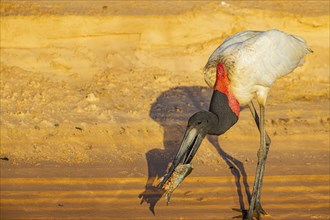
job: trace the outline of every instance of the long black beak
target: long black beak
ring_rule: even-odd
[[[188,127],[185,133],[180,147],[167,174],[166,173],[159,186],[159,187],[163,187],[166,182],[171,176],[175,170],[177,166],[181,163],[186,164],[190,163],[198,149],[205,135],[201,134],[196,128],[192,127]]]

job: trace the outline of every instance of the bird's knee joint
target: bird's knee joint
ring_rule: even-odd
[[[271,140],[269,136],[268,135],[267,133],[266,138],[266,145],[269,147],[271,143]]]

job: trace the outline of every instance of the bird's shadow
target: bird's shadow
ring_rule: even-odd
[[[163,141],[164,149],[155,148],[145,153],[148,166],[148,179],[145,186],[145,190],[138,196],[141,198],[141,204],[144,202],[148,203],[150,211],[155,215],[155,207],[157,203],[161,198],[165,191],[156,186],[160,178],[165,175],[168,166],[172,161],[179,146],[186,127],[187,121],[191,115],[198,111],[204,110],[208,110],[209,104],[212,94],[212,90],[207,87],[197,86],[179,86],[166,91],[161,94],[151,106],[149,116],[163,127],[164,131],[164,136]],[[241,181],[241,177],[242,177],[245,190],[249,201],[251,196],[247,180],[247,176],[242,162],[234,158],[223,151],[218,142],[217,136],[208,136],[207,138],[230,168],[235,180],[241,210],[244,210],[244,205]]]

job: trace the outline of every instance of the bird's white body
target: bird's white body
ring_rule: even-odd
[[[296,67],[301,66],[304,62],[304,56],[312,51],[308,47],[303,39],[297,36],[287,34],[278,30],[270,30],[266,31],[245,31],[237,33],[224,41],[211,55],[204,69],[204,74],[205,80],[210,87],[213,87],[216,79],[216,67],[219,62],[225,66],[230,82],[230,88],[241,106],[246,105],[256,96],[260,104],[265,105],[268,92],[275,80],[292,72]]]

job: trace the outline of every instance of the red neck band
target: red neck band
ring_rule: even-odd
[[[239,116],[240,110],[240,106],[238,101],[232,92],[230,88],[230,81],[227,75],[227,72],[224,65],[222,63],[218,63],[217,65],[216,72],[216,81],[214,86],[214,90],[218,90],[219,92],[224,93],[227,97],[229,106],[234,113],[238,116]]]

